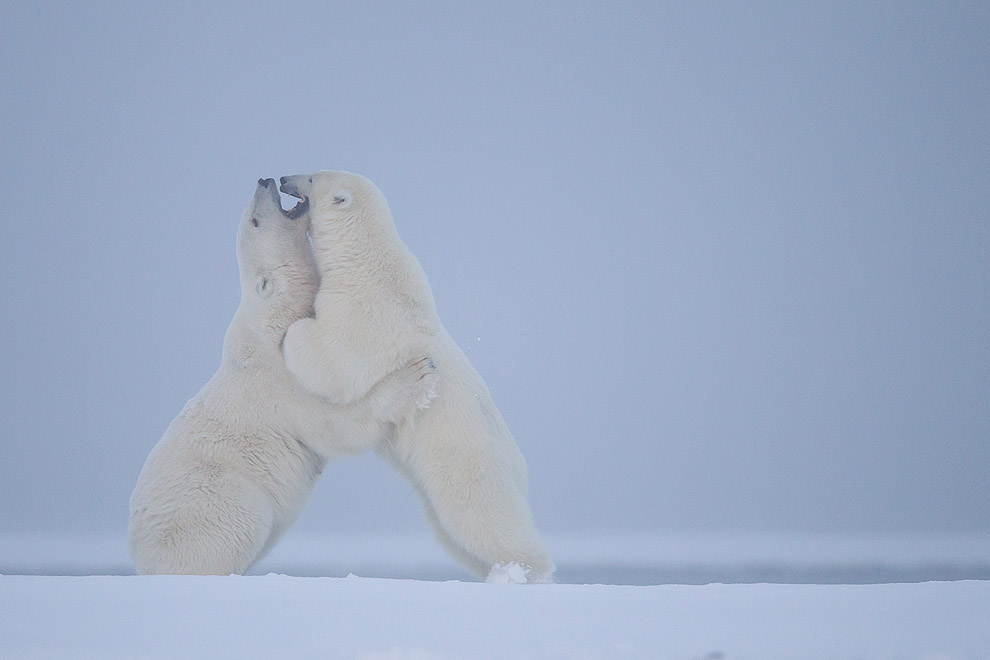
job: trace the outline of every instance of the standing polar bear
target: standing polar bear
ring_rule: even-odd
[[[418,356],[430,354],[438,368],[437,398],[420,416],[378,449],[414,485],[424,502],[426,515],[442,545],[472,572],[491,581],[549,582],[555,568],[535,528],[527,500],[526,464],[484,383],[442,325],[422,267],[398,237],[385,197],[369,179],[348,172],[322,172],[281,178],[281,191],[309,203],[310,233],[322,281],[315,302],[316,316],[296,321],[287,332],[284,344],[287,368],[305,388],[343,406],[359,400],[388,373]]]
[[[237,251],[243,297],[225,336],[220,369],[171,423],[145,463],[130,501],[129,542],[131,555],[140,573],[219,574],[242,573],[268,550],[295,519],[330,456],[363,451],[402,429],[433,395],[436,384],[433,364],[422,356],[412,357],[369,388],[367,395],[337,407],[301,388],[286,370],[280,344],[290,324],[312,313],[319,278],[307,235],[306,220],[296,218],[302,211],[283,213],[274,179],[261,180],[238,229]]]

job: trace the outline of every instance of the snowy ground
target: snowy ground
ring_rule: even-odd
[[[652,587],[563,585],[520,586],[366,578],[303,578],[273,575],[241,577],[0,577],[0,658],[151,659],[343,658],[404,660],[463,659],[637,658],[697,660],[854,659],[981,660],[990,652],[990,582],[974,581],[881,585],[673,585]]]
[[[973,579],[990,580],[990,534],[939,536],[912,535],[858,536],[749,533],[669,533],[660,535],[638,534],[587,536],[547,536],[548,545],[558,565],[557,582],[580,584],[595,583],[636,585],[777,582],[847,584]],[[342,577],[352,573],[362,576],[430,580],[471,580],[470,576],[459,568],[429,536],[359,535],[314,536],[291,532],[250,572],[261,575],[273,572],[297,576]],[[127,555],[126,540],[122,534],[93,537],[20,535],[0,535],[0,574],[69,575],[131,575],[134,569]]]
[[[81,658],[129,659],[142,658],[340,658],[404,660],[527,658],[721,660],[825,659],[980,660],[990,657],[990,582],[984,579],[890,584],[734,584],[635,586],[568,584],[523,586],[478,584],[457,571],[428,539],[290,537],[255,571],[332,568],[326,576],[349,564],[368,577],[289,577],[277,574],[228,577],[55,576],[52,569],[60,565],[80,574],[131,571],[121,539],[66,539],[12,537],[0,539],[0,619],[0,659]],[[990,541],[987,537],[854,539],[846,537],[691,536],[550,539],[564,574],[626,575],[655,576],[688,570],[749,580],[753,571],[807,577],[816,573],[864,577],[868,571],[920,580],[933,571],[986,572]],[[427,579],[456,574],[459,580],[383,579],[384,572]]]

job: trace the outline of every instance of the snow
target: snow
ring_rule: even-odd
[[[159,658],[354,658],[360,660],[416,660],[512,658],[727,660],[821,659],[976,660],[990,657],[990,535],[860,537],[781,534],[701,534],[549,536],[547,540],[561,568],[562,583],[547,585],[485,584],[473,581],[452,563],[429,537],[289,534],[247,577],[133,576],[122,534],[99,537],[0,536],[0,604],[0,660],[56,658],[152,659]],[[901,580],[886,584],[783,584],[814,581],[824,575],[831,582]],[[736,584],[662,584],[688,576],[687,582],[722,581]],[[982,579],[928,581],[942,575]],[[644,586],[620,586],[615,581],[629,578]],[[505,567],[505,582],[512,582],[512,566]],[[279,573],[325,576],[293,578]]]
[[[970,581],[875,585],[717,585],[695,586],[512,585],[363,578],[303,578],[272,575],[243,577],[135,576],[60,577],[42,576],[0,576],[0,658],[152,659],[157,658],[339,658],[409,660],[524,658],[733,660],[818,659],[978,660],[990,653],[990,582]]]
[[[486,582],[496,584],[527,584],[529,580],[527,575],[528,571],[522,565],[515,563],[498,563],[492,567],[486,579]]]
[[[648,585],[671,583],[747,582],[822,583],[866,583],[972,579],[990,579],[990,534],[860,536],[782,533],[667,533],[576,535],[548,535],[545,539],[559,567],[558,582]],[[282,573],[293,575],[342,577],[352,572],[363,576],[443,580],[470,580],[429,535],[309,534],[292,531],[251,571],[255,574]],[[132,575],[124,533],[103,536],[0,535],[0,573],[54,575]]]

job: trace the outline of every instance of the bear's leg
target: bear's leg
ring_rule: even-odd
[[[286,367],[303,388],[312,393],[327,399],[331,404],[341,406],[355,402],[364,397],[375,384],[386,375],[387,369],[382,365],[370,365],[368,361],[350,353],[340,345],[329,340],[320,320],[308,317],[294,322],[289,328],[283,341],[283,349]],[[373,370],[379,375],[371,375]]]
[[[179,574],[224,575],[243,573],[258,557],[272,531],[273,515],[270,504],[259,488],[241,478],[230,477],[217,480],[187,492],[172,510],[156,515],[148,515],[131,539],[131,553],[141,574]]]
[[[451,537],[440,521],[428,499],[423,496],[422,500],[425,517],[430,525],[435,537],[450,555],[460,563],[470,572],[481,579],[485,579],[490,571],[491,565],[468,552]]]
[[[359,453],[374,447],[393,433],[395,428],[406,424],[436,396],[437,381],[436,368],[430,358],[422,357],[411,361],[388,375],[371,389],[367,396],[354,403],[344,406],[332,406],[322,402],[315,406],[307,401],[301,406],[291,409],[294,417],[305,421],[301,435],[304,443],[323,457]]]
[[[428,489],[427,496],[431,504],[428,508],[435,520],[430,523],[442,530],[448,541],[444,543],[444,536],[437,534],[448,549],[453,547],[452,554],[477,575],[485,579],[496,565],[519,564],[526,571],[526,582],[549,582],[552,577],[554,565],[536,530],[525,498],[516,489],[514,483],[503,483],[458,492],[447,487]]]

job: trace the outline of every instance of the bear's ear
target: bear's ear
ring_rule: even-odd
[[[331,202],[335,208],[341,209],[349,207],[352,201],[352,195],[350,191],[345,189],[339,189],[334,191],[331,197]]]
[[[263,273],[258,275],[256,282],[256,291],[259,297],[263,298],[267,298],[271,296],[274,290],[274,283],[270,273]]]

